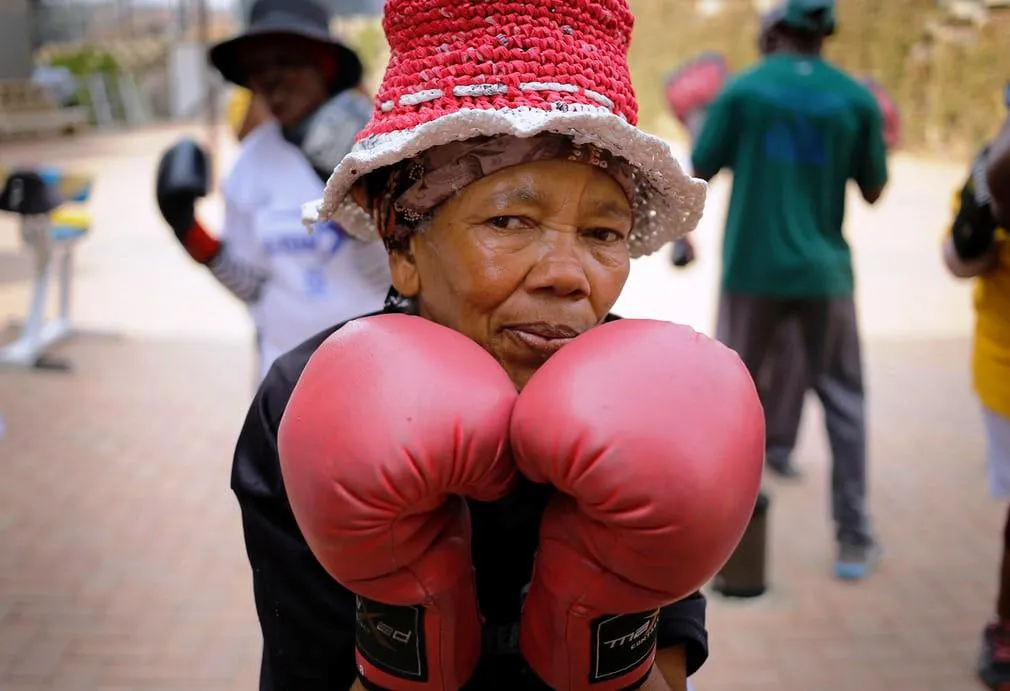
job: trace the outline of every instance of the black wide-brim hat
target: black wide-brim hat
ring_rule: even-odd
[[[355,86],[360,82],[363,70],[362,63],[355,52],[331,36],[329,29],[329,17],[324,9],[307,0],[260,0],[251,7],[249,24],[245,32],[212,47],[209,52],[209,61],[222,75],[226,80],[243,87],[248,87],[248,75],[241,69],[238,58],[240,45],[254,37],[275,36],[294,36],[323,45],[331,50],[337,62],[337,73],[332,89],[336,92]]]

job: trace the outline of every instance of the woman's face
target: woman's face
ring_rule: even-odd
[[[622,188],[609,175],[590,165],[563,160],[550,160],[509,167],[472,184],[436,209],[430,226],[410,239],[409,251],[393,252],[390,259],[394,285],[403,296],[416,297],[422,316],[461,332],[489,351],[502,364],[519,390],[552,354],[579,334],[600,323],[617,300],[630,272],[628,239],[633,219],[629,202]]]
[[[248,76],[250,88],[259,95],[273,116],[284,127],[294,127],[322,105],[328,98],[327,80],[323,66],[330,57],[324,48],[294,37],[280,35],[250,38],[242,47],[239,60],[243,70]]]

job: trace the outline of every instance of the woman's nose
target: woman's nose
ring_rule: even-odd
[[[584,265],[585,253],[580,249],[578,233],[574,232],[545,232],[542,237],[543,246],[538,261],[528,276],[531,289],[542,291],[549,291],[559,296],[580,298],[589,296],[591,289]]]

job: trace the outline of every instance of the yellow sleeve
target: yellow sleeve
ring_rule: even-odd
[[[956,189],[953,194],[951,201],[951,221],[943,226],[943,230],[941,236],[941,246],[951,236],[953,220],[957,215],[960,209],[961,199],[961,189]]]
[[[252,97],[251,92],[245,88],[235,87],[227,106],[226,111],[226,117],[228,124],[232,131],[233,135],[237,138],[242,128],[249,110]]]

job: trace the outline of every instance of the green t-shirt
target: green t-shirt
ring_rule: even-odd
[[[847,180],[853,179],[863,190],[881,190],[888,180],[881,113],[870,91],[823,59],[789,54],[770,56],[731,81],[708,110],[706,121],[695,145],[692,161],[697,174],[710,178],[725,167],[733,171],[733,187],[723,247],[723,291],[791,298],[810,298],[852,295],[853,279],[850,249],[842,233]]]

